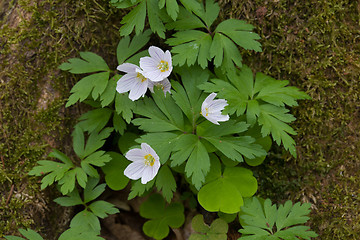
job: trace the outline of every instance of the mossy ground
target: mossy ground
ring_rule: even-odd
[[[271,156],[256,170],[260,178],[259,194],[279,202],[289,199],[296,201],[307,201],[313,203],[310,225],[319,235],[319,239],[360,239],[360,160],[360,135],[360,103],[359,99],[360,47],[359,3],[351,0],[314,0],[304,1],[268,0],[232,1],[222,0],[222,18],[237,18],[246,20],[256,26],[256,30],[262,37],[263,53],[244,53],[244,62],[257,71],[261,71],[278,79],[287,79],[294,85],[304,90],[313,98],[309,101],[303,101],[292,112],[298,118],[294,125],[299,134],[295,138],[298,145],[298,158],[294,159],[274,146]],[[71,143],[68,136],[80,109],[75,107],[64,109],[64,103],[75,80],[72,76],[59,72],[56,67],[67,58],[77,56],[77,52],[89,50],[98,53],[115,69],[115,50],[119,37],[117,32],[122,14],[110,7],[107,0],[95,1],[46,0],[40,1],[21,0],[15,1],[0,1],[0,102],[1,133],[0,138],[0,191],[2,196],[0,207],[0,237],[4,234],[14,234],[18,228],[30,227],[41,231],[45,239],[53,239],[64,227],[69,219],[63,213],[62,222],[57,218],[64,211],[51,203],[55,191],[40,191],[37,178],[28,177],[26,173],[53,148],[57,148],[71,155]]]

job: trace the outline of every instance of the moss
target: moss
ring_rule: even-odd
[[[256,31],[261,35],[262,53],[252,53],[244,52],[244,61],[257,71],[261,71],[278,79],[289,79],[290,83],[304,90],[313,98],[309,101],[301,102],[299,106],[291,110],[298,119],[293,125],[299,134],[295,138],[297,144],[298,158],[294,159],[288,154],[275,147],[263,166],[257,168],[260,184],[260,194],[281,202],[289,198],[295,201],[307,201],[313,204],[311,227],[320,235],[320,239],[360,239],[359,179],[360,179],[359,149],[360,145],[359,82],[360,69],[359,58],[359,8],[357,2],[348,0],[292,1],[281,0],[267,1],[254,0],[249,2],[231,1],[222,1],[224,11],[222,16],[244,19],[256,26]]]
[[[64,103],[69,94],[69,89],[77,79],[73,76],[62,73],[57,69],[59,64],[70,57],[78,56],[78,51],[94,51],[103,56],[112,68],[116,66],[115,47],[119,39],[118,32],[118,12],[110,8],[107,1],[71,1],[53,0],[37,1],[23,0],[3,3],[0,14],[0,34],[6,38],[0,38],[0,60],[1,64],[0,83],[0,99],[1,103],[0,114],[2,121],[0,128],[0,153],[1,159],[0,190],[2,197],[0,206],[0,236],[17,233],[17,229],[31,227],[42,232],[43,236],[47,239],[55,239],[57,235],[69,221],[69,217],[52,202],[55,192],[51,189],[40,192],[38,178],[28,177],[27,173],[40,159],[44,159],[51,148],[57,148],[71,155],[69,134],[76,118],[79,114],[80,108],[64,109]]]

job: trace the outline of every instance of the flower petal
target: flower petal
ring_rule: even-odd
[[[117,68],[117,70],[128,73],[131,73],[136,72],[137,69],[141,69],[139,67],[133,64],[129,63],[124,63],[120,65]]]
[[[123,76],[118,80],[116,90],[120,93],[124,93],[130,91],[133,87],[137,80],[137,76],[136,78],[137,73],[128,73]]]
[[[148,84],[148,80],[142,81],[138,79],[137,80],[133,86],[130,91],[129,98],[133,101],[134,101],[145,95],[145,94],[147,90]]]
[[[164,60],[164,54],[163,50],[155,46],[151,46],[148,51],[149,51],[150,56],[156,60],[156,61],[161,62],[159,61]]]
[[[144,162],[134,162],[130,164],[129,164],[125,170],[124,171],[124,175],[131,179],[136,180],[142,177],[146,169],[146,167],[144,164]]]
[[[128,160],[136,162],[138,161],[142,162],[144,161],[144,157],[146,154],[146,152],[142,149],[141,149],[135,148],[137,149],[132,149],[127,152],[125,156]]]
[[[147,154],[145,155],[150,154],[154,157],[155,160],[159,161],[159,157],[152,147],[146,143],[142,143],[141,145],[141,149]]]
[[[210,104],[209,108],[211,108],[211,111],[214,112],[218,112],[224,109],[228,104],[226,100],[222,99],[217,99],[219,100],[215,100]]]
[[[157,168],[153,166],[148,166],[144,169],[143,174],[141,178],[141,183],[144,184],[145,184],[153,179],[156,175],[158,171],[158,168]]]

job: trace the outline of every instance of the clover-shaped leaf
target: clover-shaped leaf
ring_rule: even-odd
[[[182,204],[178,203],[172,203],[165,207],[165,202],[161,195],[155,194],[149,197],[140,207],[140,215],[145,218],[150,219],[143,226],[143,230],[146,235],[153,238],[158,239],[162,239],[166,237],[169,233],[169,227],[174,228],[178,228],[184,223],[185,219],[184,212],[184,208]]]
[[[217,172],[218,176],[217,178],[212,177],[212,181],[210,181],[201,188],[198,194],[198,200],[202,207],[211,212],[215,212],[219,211],[230,214],[239,212],[240,208],[243,204],[243,198],[253,196],[257,190],[257,181],[250,170],[240,167],[226,167],[222,175],[220,173],[222,172]]]
[[[118,153],[114,152],[108,152],[108,154],[111,158],[112,160],[102,167],[102,169],[105,175],[105,180],[108,186],[112,189],[117,191],[125,188],[129,181],[129,177],[128,179],[123,173],[125,169],[129,163],[130,162],[126,160],[124,156]]]
[[[223,220],[219,218],[214,220],[209,227],[205,222],[204,224],[203,215],[200,214],[195,216],[192,220],[192,228],[199,233],[194,233],[190,236],[189,240],[226,240],[227,238],[228,224]]]

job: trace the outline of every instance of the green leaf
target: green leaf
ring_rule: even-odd
[[[290,135],[294,135],[297,133],[287,124],[295,120],[295,119],[284,106],[296,106],[298,99],[305,99],[309,96],[293,87],[284,87],[289,83],[286,81],[279,81],[260,73],[256,74],[255,80],[252,72],[250,68],[244,65],[241,71],[227,75],[229,80],[211,79],[211,82],[205,82],[198,87],[206,92],[217,92],[219,98],[223,98],[227,99],[229,106],[227,106],[224,112],[231,114],[235,113],[239,116],[246,112],[247,122],[254,126],[257,121],[262,127],[261,132],[263,137],[271,134],[273,139],[277,142],[278,145],[283,144],[286,150],[289,150],[292,155],[296,157],[295,142]]]
[[[37,162],[39,165],[34,167],[28,174],[38,176],[42,176],[46,174],[41,181],[41,189],[43,189],[57,181],[61,180],[64,176],[73,166],[73,164],[65,164],[53,161],[45,160],[41,160]]]
[[[97,232],[95,233],[100,233],[101,228],[99,219],[97,218],[95,214],[86,210],[83,210],[74,216],[70,223],[70,227],[73,228],[81,228],[83,232],[90,231]]]
[[[120,151],[124,156],[130,148],[136,144],[135,140],[138,138],[138,134],[136,134],[132,132],[126,131],[119,139],[118,144],[118,148],[119,146]]]
[[[67,171],[62,178],[58,181],[59,185],[61,185],[60,190],[60,192],[64,195],[65,195],[73,191],[75,187],[75,180],[77,172],[78,171],[74,169],[70,169],[72,170]]]
[[[200,11],[200,15],[198,12],[197,14],[205,23],[208,29],[209,28],[210,28],[213,23],[218,16],[219,14],[220,8],[218,4],[213,1],[215,0],[206,0],[205,3],[205,9],[203,9]]]
[[[177,191],[176,190],[176,182],[174,177],[171,171],[167,165],[163,165],[160,169],[157,175],[156,180],[156,186],[159,191],[162,191],[162,194],[166,200],[166,201],[170,203],[173,196],[173,192]]]
[[[198,194],[198,200],[202,207],[206,210],[212,212],[220,211],[226,213],[231,214],[239,212],[240,208],[243,204],[243,197],[249,197],[256,193],[257,187],[257,181],[253,176],[251,171],[247,169],[240,167],[225,167],[223,175],[212,181],[204,185],[200,190]]]
[[[125,169],[128,165],[129,161],[126,160],[124,156],[118,153],[114,152],[107,152],[107,154],[111,157],[111,161],[106,163],[107,164],[102,167],[102,171],[104,172],[105,176],[105,181],[109,188],[116,191],[124,189],[127,185],[129,181],[129,177],[128,179],[123,173]]]
[[[110,214],[114,214],[119,212],[119,211],[113,204],[100,200],[102,201],[98,201],[94,202],[87,207],[99,218],[104,218],[108,216]]]
[[[209,226],[204,223],[203,217],[204,216],[199,214],[195,216],[192,220],[192,226],[194,230],[199,233],[194,233],[190,236],[189,240],[195,240],[199,239],[210,240],[226,240],[227,238],[228,224],[223,220],[219,218],[214,220],[211,225],[212,226]]]
[[[173,38],[171,38],[166,41],[170,46],[174,46],[171,51],[174,54],[173,59],[173,64],[181,66],[187,63],[188,66],[194,65],[196,61],[203,69],[207,67],[209,59],[211,59],[209,53],[212,42],[212,38],[211,38],[210,34],[200,31],[196,30],[189,30],[185,31],[176,32],[173,36]]]
[[[260,39],[260,36],[252,31],[254,29],[254,25],[248,24],[244,21],[235,19],[229,19],[220,23],[215,30],[215,32],[220,32],[226,35],[238,45],[242,47],[247,50],[254,50],[258,52],[261,52],[261,45],[258,41],[254,41]]]
[[[170,132],[160,132],[158,133],[150,133],[143,135],[138,139],[137,138],[136,142],[141,143],[148,143],[155,151],[158,155],[160,159],[160,163],[163,164],[168,160],[173,147],[175,142],[176,142],[179,137],[179,134],[174,133]]]
[[[135,27],[135,33],[138,34],[142,32],[144,28],[145,23],[146,11],[146,0],[143,0],[134,8],[126,15],[122,18],[121,24],[125,24],[120,28],[120,35],[123,36],[128,36],[133,30]]]
[[[239,216],[243,229],[238,230],[243,234],[240,239],[258,239],[255,237],[264,237],[261,239],[298,239],[299,237],[303,239],[311,239],[311,237],[317,237],[317,233],[310,231],[308,226],[293,226],[305,223],[310,219],[306,215],[310,214],[310,204],[304,204],[296,203],[294,206],[291,201],[287,201],[284,205],[280,205],[278,209],[276,205],[272,205],[270,199],[267,199],[261,203],[258,198],[254,197],[246,201],[245,205],[241,209]],[[274,226],[275,223],[276,229]]]
[[[266,156],[266,151],[259,145],[254,143],[256,140],[249,136],[241,136],[239,137],[203,137],[220,151],[227,157],[235,161],[243,162],[243,156],[252,159],[256,157]]]
[[[59,197],[55,199],[54,198],[54,202],[58,203],[59,205],[67,207],[72,206],[79,205],[83,204],[82,198],[81,200],[78,190],[77,192],[77,189],[73,189],[75,190],[73,191],[66,196],[64,197]]]
[[[155,180],[155,179],[152,180],[145,184],[142,184],[140,178],[139,180],[133,181],[132,180],[132,185],[131,190],[128,197],[128,200],[130,200],[137,196],[141,196],[146,192],[144,191],[149,191],[153,187]]]
[[[105,240],[104,238],[97,236],[101,233],[91,230],[83,231],[85,230],[80,227],[73,227],[69,229],[62,233],[58,240]]]
[[[179,7],[176,0],[166,0],[166,10],[169,16],[175,21],[177,18],[179,10]]]
[[[84,203],[87,203],[95,199],[101,195],[105,190],[106,184],[101,184],[97,186],[96,185],[98,184],[99,180],[98,178],[89,178],[88,182],[85,189],[84,190]]]
[[[79,118],[80,122],[76,125],[78,125],[85,131],[91,132],[95,131],[98,132],[102,130],[105,127],[109,120],[111,116],[113,111],[111,109],[107,108],[99,108],[87,112],[84,114]]]
[[[129,124],[133,116],[133,111],[135,108],[135,103],[128,98],[128,93],[124,93],[122,94],[116,93],[115,102],[115,109],[117,114],[119,115],[121,114],[124,120]]]
[[[153,238],[158,239],[162,239],[166,237],[169,233],[169,227],[174,228],[179,228],[183,224],[185,220],[184,211],[184,207],[179,203],[172,203],[167,207],[165,207],[165,202],[161,195],[157,194],[152,194],[140,207],[140,214],[142,217],[150,219],[143,226],[143,230],[146,235]]]
[[[117,81],[120,79],[120,75],[117,74],[114,76],[109,80],[107,85],[105,89],[101,95],[100,96],[101,106],[102,108],[108,106],[113,102],[115,98]]]
[[[168,29],[181,30],[187,30],[199,28],[206,28],[206,27],[202,21],[197,16],[193,14],[189,11],[182,7],[180,7],[179,10],[179,16],[177,21],[173,21],[166,24],[166,28]],[[201,9],[201,5],[198,3],[198,9]],[[190,0],[194,2],[196,1],[192,0]]]
[[[201,189],[200,188],[205,181],[205,176],[206,176],[210,169],[210,161],[208,153],[204,145],[198,140],[186,164],[185,168],[186,176],[189,178],[191,175],[191,181],[195,187],[197,189]]]
[[[101,131],[102,132],[96,133],[98,132],[92,132],[88,138],[86,144],[83,154],[79,155],[78,156],[82,159],[83,159],[93,153],[97,150],[103,146],[106,140],[110,135],[113,130],[113,128],[106,128]]]
[[[164,39],[165,37],[165,27],[160,17],[160,11],[157,0],[146,0],[147,4],[147,9],[148,19],[151,31],[158,34],[158,36]],[[169,0],[167,0],[168,3]]]
[[[83,78],[78,82],[73,87],[70,92],[72,93],[68,100],[65,107],[68,107],[74,104],[78,101],[82,102],[83,101],[91,95],[94,100],[96,100],[105,90],[108,84],[109,76],[110,76],[110,72],[98,72],[100,73],[95,73],[91,75],[89,75]]]
[[[19,231],[22,235],[30,240],[43,240],[43,239],[39,234],[34,231],[30,229],[24,230],[26,229],[19,229]]]
[[[77,167],[73,170],[75,170],[76,178],[79,185],[83,188],[85,188],[87,180],[87,176],[85,171],[82,168],[78,167]]]
[[[99,167],[101,167],[105,165],[105,163],[109,162],[111,160],[111,156],[104,151],[98,151],[93,153],[84,159],[83,162]]]
[[[123,135],[125,130],[127,126],[125,122],[121,117],[120,115],[116,114],[114,114],[113,118],[113,122],[114,130],[120,134],[121,135]]]
[[[75,74],[79,74],[95,72],[102,71],[108,71],[109,69],[108,65],[106,63],[103,59],[103,58],[96,54],[91,52],[80,52],[80,55],[84,60],[77,58],[73,58],[68,60],[68,62],[62,63],[59,67],[60,69],[64,71],[68,71]]]
[[[139,50],[147,44],[150,39],[151,31],[147,30],[134,36],[130,42],[130,38],[128,35],[124,37],[120,40],[118,45],[117,48],[117,57],[118,63],[119,65],[123,63],[132,56],[136,54]]]

